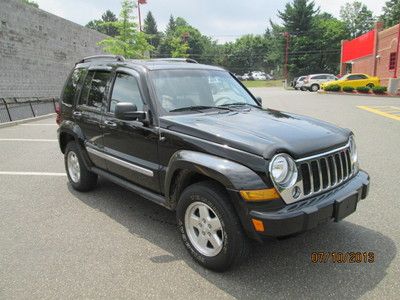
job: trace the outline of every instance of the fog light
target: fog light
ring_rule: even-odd
[[[264,232],[264,225],[262,221],[256,219],[252,219],[252,222],[254,227],[257,232]]]

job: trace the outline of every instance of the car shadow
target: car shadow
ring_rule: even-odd
[[[100,179],[97,188],[89,193],[80,193],[74,190],[68,185],[69,191],[78,199],[87,205],[103,213],[128,229],[131,234],[138,236],[165,250],[169,254],[149,258],[155,264],[166,264],[178,260],[182,260],[202,277],[221,290],[237,298],[286,298],[290,297],[303,298],[323,298],[327,297],[353,299],[358,298],[374,288],[385,277],[387,268],[396,255],[397,250],[394,242],[388,237],[378,232],[347,221],[336,223],[330,223],[300,235],[282,240],[271,239],[262,244],[253,241],[251,253],[246,262],[240,266],[224,273],[215,273],[200,266],[194,262],[182,244],[176,227],[175,214],[120,187],[108,181]],[[361,252],[374,252],[375,259],[374,263],[311,263],[311,253],[320,251]],[[362,213],[362,203],[359,211]]]

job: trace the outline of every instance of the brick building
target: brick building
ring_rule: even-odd
[[[400,59],[397,59],[397,54],[399,50],[400,24],[394,26],[383,30],[383,23],[377,22],[373,30],[365,34],[350,41],[346,40],[342,41],[341,58],[341,65],[340,72],[342,75],[348,72],[355,73],[365,73],[369,75],[381,77],[381,84],[387,86],[390,78],[399,78],[400,74]]]

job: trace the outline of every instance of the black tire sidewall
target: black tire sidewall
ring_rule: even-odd
[[[227,199],[218,190],[210,189],[213,185],[208,186],[205,184],[196,184],[186,189],[182,194],[177,207],[177,218],[178,228],[182,237],[184,244],[194,259],[204,266],[215,271],[224,271],[230,267],[235,260],[235,255],[240,245],[241,228],[238,228],[238,222],[236,214],[232,212],[233,208],[229,207],[230,203],[226,203]],[[223,246],[220,252],[215,257],[208,257],[198,252],[191,242],[186,232],[185,223],[185,212],[189,205],[194,202],[202,202],[206,204],[215,212],[221,223],[223,230],[224,237]],[[238,231],[240,231],[238,236]]]

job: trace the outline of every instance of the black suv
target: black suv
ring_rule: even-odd
[[[69,181],[73,188],[80,191],[88,191],[95,187],[99,175],[132,191],[147,199],[176,212],[178,225],[184,244],[194,258],[205,267],[218,271],[225,270],[245,257],[248,249],[248,237],[261,241],[265,237],[282,237],[305,231],[332,219],[337,222],[355,211],[359,201],[367,196],[370,176],[358,167],[356,147],[352,132],[308,117],[262,108],[260,99],[256,98],[231,74],[221,68],[199,64],[189,59],[127,60],[119,56],[96,56],[86,58],[76,64],[65,85],[57,118],[59,145],[65,156],[65,165]]]

